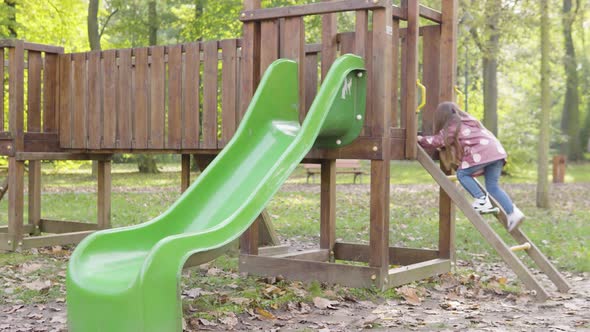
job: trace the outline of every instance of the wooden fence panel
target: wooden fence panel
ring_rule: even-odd
[[[72,80],[72,67],[71,54],[59,55],[60,87],[59,85],[60,93],[60,109],[59,107],[60,115],[59,119],[60,123],[60,129],[59,133],[60,141],[60,146],[63,148],[71,148],[71,121],[72,95],[71,90],[73,81]]]
[[[168,113],[167,148],[172,149],[180,149],[182,136],[182,45],[175,45],[168,47]]]
[[[182,148],[185,149],[199,148],[200,124],[199,126],[200,118],[199,114],[200,110],[200,91],[199,87],[200,83],[200,43],[192,43],[185,45],[185,62],[183,92],[183,109],[184,114]]]
[[[150,119],[149,142],[149,147],[153,149],[160,149],[164,148],[165,102],[165,75],[164,48],[163,46],[157,46],[153,47],[150,47],[151,58],[150,79]]]
[[[132,59],[132,49],[123,49],[118,51],[119,57],[119,63],[117,83],[117,95],[118,103],[116,112],[117,114],[117,148],[127,149],[131,147],[132,141]]]
[[[237,40],[233,39],[220,41],[220,45],[222,50],[222,87],[221,91],[222,115],[222,124],[221,140],[218,144],[218,148],[223,148],[235,133],[236,127],[237,111],[238,113],[237,104],[238,87],[237,80],[237,63],[238,59],[237,54]]]
[[[27,131],[32,132],[41,132],[41,90],[42,56],[41,52],[28,51],[28,69],[27,86],[28,90],[27,97]]]
[[[58,97],[57,99],[58,89],[58,54],[45,53],[45,62],[43,80],[43,131],[55,133],[58,132],[58,128],[59,114],[57,105]]]
[[[134,120],[133,143],[133,148],[142,149],[147,149],[148,145],[148,123],[149,115],[148,100],[149,92],[148,69],[148,48],[139,48],[134,50],[135,58],[135,71],[134,94],[134,109],[133,116]]]
[[[203,104],[203,120],[202,129],[203,137],[202,148],[209,149],[217,149],[217,96],[218,80],[217,76],[218,72],[218,52],[217,41],[209,41],[204,43],[204,59],[203,90],[204,97]]]
[[[79,149],[86,148],[86,107],[87,103],[86,100],[87,96],[86,85],[88,78],[86,68],[86,53],[77,53],[73,55],[73,66],[74,70],[73,79],[73,95],[74,97],[72,113],[72,148]]]
[[[101,87],[101,54],[99,51],[96,51],[88,53],[88,102],[87,117],[88,139],[87,148],[92,149],[100,149],[101,145],[102,131]]]
[[[102,148],[111,149],[116,147],[117,129],[117,77],[116,50],[110,50],[103,52],[103,58],[101,72],[103,79],[101,83],[103,92],[102,97],[103,111],[103,121]]]

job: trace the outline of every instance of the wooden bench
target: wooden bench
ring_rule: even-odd
[[[359,178],[359,183],[362,183],[362,175],[367,173],[362,170],[360,163],[358,159],[336,159],[336,174],[354,174],[353,183],[356,183],[357,177]],[[307,175],[306,182],[309,183],[310,176],[313,182],[316,174],[320,174],[321,170],[321,164],[303,164],[305,171],[306,169]]]

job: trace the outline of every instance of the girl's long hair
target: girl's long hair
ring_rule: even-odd
[[[441,159],[446,169],[457,169],[460,164],[463,157],[463,149],[459,142],[459,136],[461,129],[461,118],[466,116],[454,102],[443,102],[438,105],[434,118],[434,128],[436,133],[437,133],[444,129],[444,148],[441,149],[440,153]]]

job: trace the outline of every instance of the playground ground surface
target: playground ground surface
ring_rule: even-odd
[[[537,303],[459,211],[456,226],[457,261],[452,273],[384,292],[371,289],[353,289],[316,283],[304,284],[273,278],[247,277],[238,273],[236,254],[223,256],[211,263],[183,270],[182,291],[186,331],[201,330],[328,331],[385,330],[518,330],[567,331],[590,330],[590,252],[586,242],[590,235],[590,199],[584,193],[590,192],[590,182],[583,180],[554,186],[552,192],[553,210],[547,211],[534,208],[535,185],[509,180],[506,189],[529,218],[522,228],[564,274],[573,287],[569,294],[558,294],[548,280],[539,276],[553,297],[547,302]],[[0,331],[65,331],[66,321],[65,290],[64,284],[67,261],[73,247],[58,246],[0,255]],[[392,184],[391,211],[391,245],[432,248],[436,242],[438,188],[433,183]],[[305,183],[304,174],[296,173],[274,198],[268,209],[283,243],[302,250],[316,245],[319,229],[319,185]],[[113,225],[118,226],[145,221],[161,212],[178,196],[177,172],[165,173],[147,179],[132,173],[114,174]],[[48,174],[43,184],[43,214],[73,220],[92,220],[96,213],[87,208],[95,204],[92,176],[74,173],[66,176]],[[339,181],[337,238],[343,241],[367,242],[369,182],[365,178],[362,185],[351,185],[351,179],[342,176]]]

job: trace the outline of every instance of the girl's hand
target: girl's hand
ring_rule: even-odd
[[[417,137],[418,142],[420,142],[423,138],[423,136],[419,135]]]

